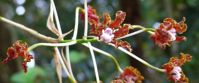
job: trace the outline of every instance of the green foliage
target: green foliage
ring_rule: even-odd
[[[26,73],[25,73],[22,71],[19,72],[15,74],[11,77],[11,81],[14,83],[40,83],[44,82],[44,80],[47,74],[47,72],[45,72],[42,68],[38,67],[33,67],[35,68],[28,68],[28,72]]]
[[[70,52],[70,59],[73,64],[74,62],[74,64],[79,62],[86,58],[86,54],[82,52],[74,51],[75,50],[71,51]]]

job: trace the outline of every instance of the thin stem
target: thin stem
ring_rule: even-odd
[[[90,47],[92,46],[91,43],[85,43],[82,45],[87,45],[91,54],[91,57],[93,62],[95,74],[96,79],[97,83],[100,83],[99,75],[96,61],[94,52],[92,48]]]
[[[82,39],[70,40],[63,40],[59,42],[61,43],[65,43],[73,41],[76,41],[78,43],[82,43],[93,42],[97,42],[99,40],[96,38],[92,38],[94,39],[88,39],[84,40],[86,39]]]
[[[70,52],[69,54],[70,50],[69,52],[69,46],[66,46],[65,49],[65,53],[66,51],[65,55],[66,53],[67,62],[69,70],[70,73],[73,78],[74,78],[74,76],[72,70],[70,58]]]
[[[116,39],[118,40],[129,37],[135,35],[136,35],[145,31],[146,30],[141,29],[143,30],[139,30],[128,34],[122,37]]]
[[[137,29],[135,28],[144,30],[150,34],[153,34],[155,30],[156,29],[150,28],[146,28],[140,25],[133,25],[128,29]]]
[[[61,26],[59,20],[59,19],[55,5],[53,0],[51,0],[52,5],[53,9],[56,22],[57,27],[60,35],[62,35],[62,31]]]
[[[118,47],[119,50],[127,54],[133,58],[137,60],[147,66],[151,68],[160,72],[165,72],[165,69],[161,69],[154,66],[150,64],[144,60],[138,57],[132,53],[121,47]],[[109,44],[113,46],[115,45],[111,44]]]
[[[23,30],[27,32],[40,39],[50,42],[58,42],[58,40],[54,38],[46,36],[42,34],[41,34],[38,32],[30,28],[23,25],[10,20],[3,17],[0,17],[0,21],[2,21],[11,25],[16,26],[16,28],[22,29]]]
[[[42,46],[46,46],[57,47],[61,47],[66,46],[73,45],[77,43],[76,41],[70,41],[72,42],[62,43],[38,43],[33,45],[28,48],[28,51],[30,51],[36,48],[37,47]]]
[[[120,66],[118,62],[114,56],[104,51],[93,46],[90,46],[90,48],[91,48],[95,51],[102,54],[107,56],[112,59],[116,66],[117,70],[121,72],[122,74],[123,71]],[[87,44],[83,44],[84,46],[89,47]]]
[[[72,77],[71,76],[69,73],[69,71],[67,69],[66,65],[65,65],[60,53],[58,47],[56,47],[54,48],[56,53],[57,53],[59,59],[64,70],[68,76],[72,83],[77,83],[75,79]]]
[[[139,28],[140,29],[144,29],[146,28],[140,25],[133,25],[129,28],[132,29]]]
[[[76,9],[75,18],[75,24],[74,31],[73,35],[72,40],[75,40],[77,37],[78,28],[78,24],[79,18],[78,20],[79,13],[79,9],[81,8],[77,7]]]
[[[84,31],[84,38],[87,39],[88,27],[88,13],[87,4],[87,0],[84,0],[84,6],[85,14],[85,18]]]
[[[139,34],[143,32],[147,32],[151,34],[154,32],[154,29],[150,28],[139,28],[142,29],[128,34],[122,37],[116,39],[118,40],[129,37]],[[133,28],[132,29],[138,28],[138,26]]]

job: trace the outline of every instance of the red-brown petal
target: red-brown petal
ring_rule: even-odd
[[[27,62],[22,62],[22,65],[21,63],[23,71],[26,73],[27,71],[27,65],[26,67]]]
[[[7,58],[2,61],[2,63],[6,63],[11,60],[18,58],[20,55],[24,60],[23,64],[22,62],[22,67],[25,73],[26,71],[27,73],[27,68],[26,63],[30,61],[32,59],[33,59],[32,55],[31,55],[27,52],[28,48],[28,47],[27,43],[19,41],[16,41],[12,46],[8,48],[7,53]]]
[[[120,40],[118,41],[114,40],[110,43],[112,43],[117,47],[122,47],[126,49],[131,52],[132,50],[131,46],[128,42]]]
[[[187,40],[186,39],[186,37],[184,36],[176,36],[176,41],[179,42]]]
[[[99,18],[97,14],[96,15],[96,10],[90,6],[86,7],[88,8],[88,20],[90,24],[94,24],[99,22]],[[84,14],[85,16],[85,11],[84,10],[80,10],[80,17],[83,21],[85,19],[84,16],[85,18]]]
[[[91,34],[96,36],[100,36],[102,33],[103,28],[104,30],[104,26],[100,25],[91,25],[90,35]]]
[[[173,19],[171,18],[166,18],[163,20],[163,24],[165,22],[170,22],[172,24],[178,23]]]
[[[121,25],[119,24],[122,24],[126,16],[126,13],[122,11],[117,11],[116,16],[114,21],[110,23],[112,24],[109,25],[110,28],[117,28]]]
[[[169,80],[175,81],[172,76],[172,74],[171,74],[174,67],[179,66],[179,67],[186,63],[187,62],[189,62],[192,58],[190,54],[187,54],[181,53],[180,56],[181,54],[180,58],[176,57],[171,57],[168,63],[164,64],[163,67],[165,69],[168,76]],[[187,83],[188,79],[184,74],[185,73],[181,72],[182,76],[181,74],[181,79],[177,81],[179,82],[176,83]]]
[[[123,72],[120,76],[121,79],[123,79],[127,81],[127,83],[128,83],[128,80],[125,79],[128,79],[128,77],[132,77],[136,78],[132,80],[136,83],[141,83],[144,78],[139,71],[135,68],[131,66],[130,67],[126,67]]]
[[[164,48],[168,45],[170,45],[171,41],[171,37],[167,31],[163,29],[156,29],[155,33],[152,35],[151,34],[151,38],[155,43],[155,44],[162,48]]]
[[[179,65],[181,66],[187,62],[190,62],[192,58],[193,57],[189,54],[180,53],[181,56],[180,56],[179,60],[180,64]]]
[[[103,25],[107,25],[111,22],[111,18],[109,14],[108,13],[104,13],[104,18]]]
[[[28,53],[24,59],[25,62],[30,62],[31,59],[33,59],[33,56],[29,54]]]
[[[174,26],[175,30],[176,28],[176,32],[178,32],[180,34],[184,33],[187,29],[187,24],[185,24],[185,20],[186,20],[184,16],[182,20],[183,21],[181,21]]]
[[[8,48],[7,52],[7,56],[2,62],[2,63],[6,63],[11,60],[16,59],[18,56],[16,53],[14,48],[13,47],[9,47],[11,48]]]
[[[115,37],[116,38],[117,38],[127,35],[129,33],[129,29],[130,25],[128,24],[123,24],[125,25],[121,28],[119,28],[119,30],[114,33]]]
[[[7,56],[12,59],[16,59],[18,56],[16,53],[15,49],[13,47],[9,47],[11,48],[8,48],[7,52]]]

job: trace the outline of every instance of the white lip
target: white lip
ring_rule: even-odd
[[[104,30],[102,30],[102,35],[100,36],[100,40],[106,42],[104,43],[109,43],[113,40],[114,36],[113,31],[111,28],[107,28]]]
[[[173,27],[170,31],[169,29],[168,32],[171,37],[171,41],[175,41],[176,39],[176,31]]]
[[[178,80],[180,79],[182,74],[181,75],[182,69],[178,66],[176,66],[176,68],[175,66],[171,72],[173,74],[172,77],[173,79]]]

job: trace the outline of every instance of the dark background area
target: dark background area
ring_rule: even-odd
[[[88,0],[88,4],[96,8],[98,15],[102,16],[103,12],[109,12],[113,20],[116,11],[121,10],[125,11],[127,14],[127,16],[124,23],[128,23],[132,24],[141,25],[147,27],[153,27],[154,23],[161,22],[164,18],[171,17],[179,21],[185,16],[188,27],[187,31],[183,35],[187,37],[187,41],[182,42],[178,43],[174,43],[171,47],[164,50],[161,49],[153,43],[151,39],[149,34],[145,33],[124,39],[131,43],[133,49],[133,53],[140,57],[144,59],[155,66],[160,67],[169,60],[169,58],[173,56],[178,56],[181,52],[190,54],[194,57],[191,62],[184,65],[183,70],[186,75],[190,80],[190,83],[195,83],[199,82],[199,61],[198,63],[199,57],[199,32],[198,34],[199,26],[199,0]],[[56,74],[54,65],[52,60],[53,56],[53,49],[48,47],[41,47],[34,50],[35,56],[36,66],[33,71],[28,71],[32,74],[27,74],[25,79],[20,64],[21,60],[20,59],[12,61],[7,64],[0,64],[0,83],[57,83],[58,81]],[[0,0],[0,15],[14,21],[25,25],[39,32],[48,36],[56,37],[47,29],[46,24],[47,16],[48,18],[50,0],[27,0],[23,3],[21,3],[25,0]],[[80,45],[75,45],[71,47],[72,68],[76,78],[79,83],[89,83],[95,80],[93,69],[92,61],[88,49]],[[165,74],[155,71],[147,67],[112,47],[106,45],[102,43],[93,43],[93,45],[108,52],[112,54],[116,57],[120,64],[122,68],[129,65],[132,65],[136,67],[141,71],[145,78],[144,83],[168,83],[168,81]],[[6,50],[11,44],[17,40],[27,41],[29,45],[31,45],[40,42],[44,42],[23,31],[19,30],[14,27],[7,24],[3,22],[0,22],[0,60],[2,61],[6,56]],[[55,0],[55,5],[56,5],[62,27],[64,33],[74,28],[75,7],[83,7],[83,0]],[[111,59],[110,59],[105,56],[96,53],[96,57],[100,74],[100,78],[104,83],[108,83],[118,75],[118,73]],[[83,21],[80,21],[78,38],[81,38],[83,34]],[[66,76],[63,76],[65,82],[67,82]],[[69,34],[66,39],[72,37]],[[23,14],[23,7],[26,10]]]

